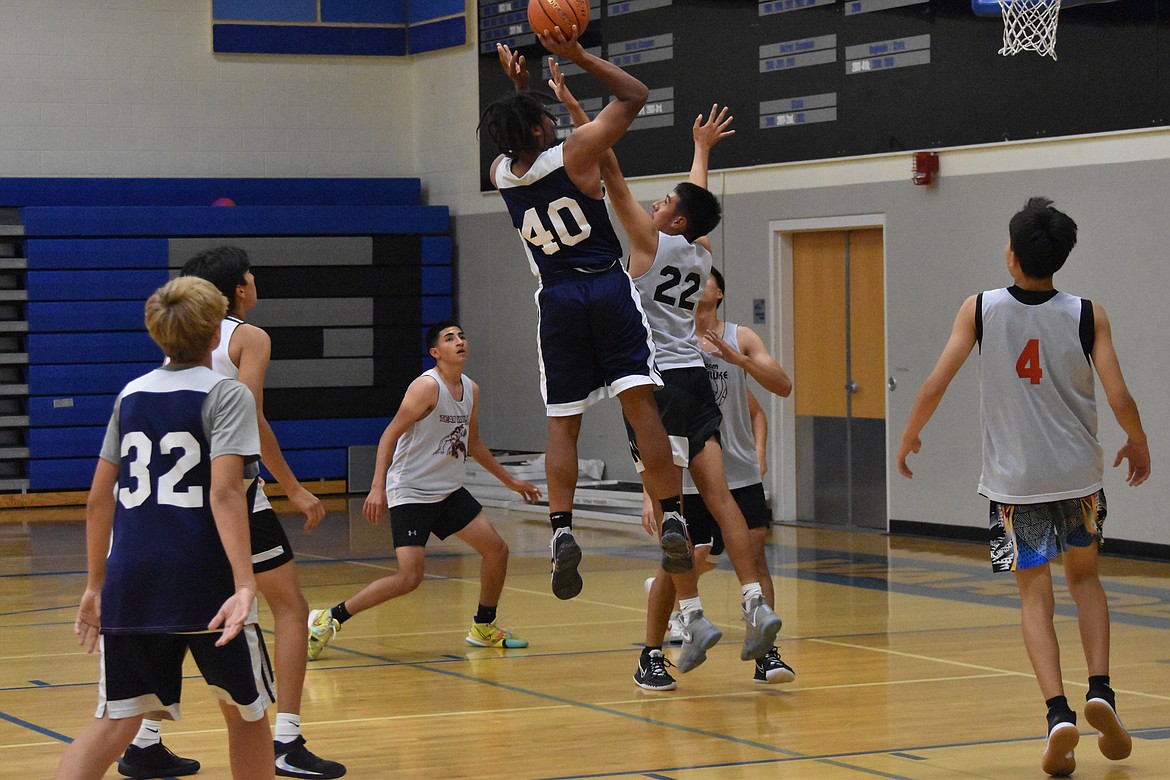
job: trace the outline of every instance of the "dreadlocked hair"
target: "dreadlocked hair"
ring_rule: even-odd
[[[533,91],[512,93],[491,103],[482,113],[477,133],[484,130],[502,153],[513,159],[523,152],[540,150],[531,129],[540,125],[543,116],[550,114],[546,106],[552,98],[544,93]]]

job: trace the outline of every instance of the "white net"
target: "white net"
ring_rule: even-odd
[[[1003,46],[998,52],[1005,56],[1014,55],[1024,51],[1033,51],[1056,59],[1055,42],[1061,0],[998,0],[1002,13],[1004,24]]]

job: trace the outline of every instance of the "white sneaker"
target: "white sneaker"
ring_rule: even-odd
[[[671,613],[664,642],[668,644],[681,644],[684,640],[684,627],[681,612],[675,611]]]

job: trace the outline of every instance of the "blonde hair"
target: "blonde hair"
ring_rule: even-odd
[[[180,277],[170,281],[152,294],[145,304],[145,323],[150,335],[173,363],[199,363],[207,356],[212,339],[217,332],[226,313],[227,301],[212,283],[197,277]]]

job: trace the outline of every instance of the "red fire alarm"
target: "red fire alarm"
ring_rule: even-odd
[[[933,177],[939,170],[939,155],[934,152],[914,152],[912,166],[912,182],[916,185],[929,185],[933,183]]]

